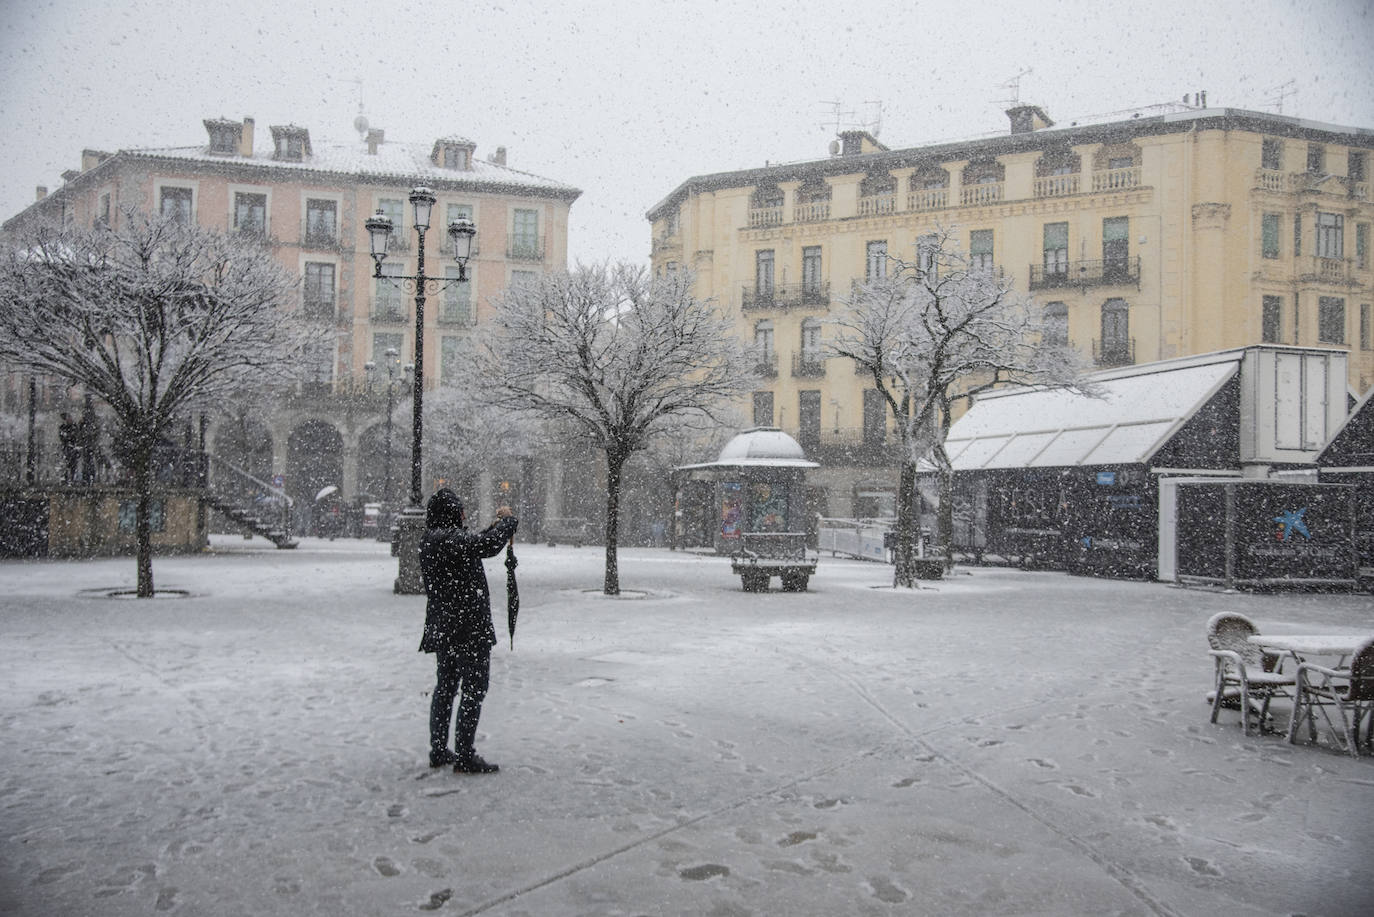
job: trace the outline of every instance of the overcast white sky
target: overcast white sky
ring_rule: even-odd
[[[1210,106],[1276,111],[1277,87],[1293,80],[1283,113],[1344,125],[1374,128],[1374,0],[1158,2],[1132,5],[1063,2],[981,3],[971,0],[816,0],[658,3],[646,0],[472,2],[243,0],[230,4],[183,0],[4,0],[0,39],[0,116],[7,167],[0,171],[0,215],[6,218],[32,202],[35,185],[59,186],[61,171],[78,167],[80,150],[205,143],[202,118],[254,116],[258,124],[301,123],[317,138],[347,139],[359,108],[390,138],[425,142],[456,133],[476,140],[480,157],[505,144],[511,166],[573,184],[585,192],[572,209],[570,260],[647,259],[650,236],[644,212],[691,175],[824,156],[833,133],[835,100],[854,122],[872,120],[881,101],[882,140],[893,148],[1005,130],[1006,82],[1021,72],[1020,100],[1042,105],[1057,122],[1172,100],[1206,89]]]

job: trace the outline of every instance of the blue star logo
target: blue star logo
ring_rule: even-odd
[[[1295,511],[1291,510],[1274,517],[1273,521],[1283,526],[1280,540],[1287,541],[1291,533],[1295,531],[1303,535],[1306,539],[1310,540],[1310,533],[1303,519],[1307,507]]]

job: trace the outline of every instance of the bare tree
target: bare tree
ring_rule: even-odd
[[[0,361],[77,384],[109,406],[137,492],[137,595],[153,596],[150,518],[154,452],[178,413],[222,396],[249,379],[284,378],[314,338],[297,311],[283,310],[295,282],[262,245],[167,219],[149,219],[129,211],[117,227],[67,232],[41,227],[9,240],[0,262]]]
[[[916,586],[916,543],[919,525],[915,500],[918,461],[929,454],[940,480],[937,540],[948,568],[952,563],[952,465],[944,447],[956,401],[1004,384],[1071,385],[1081,370],[1080,357],[1066,345],[1046,338],[1040,312],[1029,298],[1015,292],[1009,280],[990,266],[977,264],[954,246],[951,231],[942,229],[919,239],[915,264],[891,258],[887,275],[857,286],[846,307],[832,322],[835,334],[828,347],[834,355],[854,360],[880,393],[892,412],[902,448],[899,484],[895,583],[907,587]]]
[[[728,319],[712,303],[693,298],[690,275],[682,273],[651,279],[637,266],[607,265],[577,267],[572,273],[551,273],[508,289],[497,302],[497,315],[475,364],[480,380],[494,387],[500,404],[570,426],[605,454],[607,466],[604,593],[614,596],[620,592],[616,550],[622,474],[626,461],[682,417],[716,421],[753,385],[743,346]]]

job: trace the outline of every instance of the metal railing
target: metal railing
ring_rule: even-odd
[[[1029,290],[1075,287],[1082,289],[1092,286],[1121,285],[1134,285],[1139,288],[1141,272],[1139,255],[1122,259],[1098,260],[1082,260],[1047,266],[1033,264],[1029,266]]]
[[[816,283],[771,284],[760,287],[756,285],[746,285],[742,287],[741,300],[741,311],[787,310],[800,308],[813,309],[828,309],[830,302],[830,285],[828,281]]]
[[[373,305],[370,315],[370,319],[373,324],[403,324],[409,321],[409,310],[403,301],[395,300],[377,300]]]
[[[818,353],[812,352],[792,353],[791,363],[792,361],[791,375],[796,378],[819,378],[825,376],[825,358]]]
[[[1094,363],[1101,366],[1112,366],[1133,365],[1135,361],[1135,342],[1133,338],[1124,340],[1111,340],[1103,341],[1095,338],[1092,343]]]
[[[508,241],[506,256],[509,260],[540,261],[545,258],[545,239],[541,237],[511,237]]]

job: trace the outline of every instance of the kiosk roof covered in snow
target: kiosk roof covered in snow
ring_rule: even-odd
[[[794,438],[775,427],[760,427],[737,434],[722,449],[715,462],[684,466],[679,470],[701,470],[713,468],[744,467],[817,468],[819,464],[806,459],[802,448]]]

